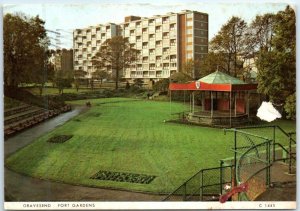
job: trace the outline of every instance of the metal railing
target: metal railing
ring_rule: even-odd
[[[264,135],[266,139],[272,140],[272,160],[273,162],[278,161],[284,161],[288,163],[289,167],[289,171],[290,175],[292,173],[292,169],[295,169],[296,165],[296,149],[295,151],[296,147],[295,148],[296,142],[296,132],[287,132],[279,126],[277,125],[264,125],[260,126],[255,126],[239,127],[235,129],[242,130],[253,130],[256,132],[254,133],[262,134]],[[278,147],[280,148],[282,153],[278,153]],[[286,157],[283,156],[283,153],[287,153],[288,156]],[[276,142],[280,139],[281,143]]]
[[[223,166],[221,163],[221,167],[202,169],[191,177],[181,185],[174,191],[162,200],[165,201],[205,201],[218,200],[218,197],[222,194],[224,185],[231,184],[232,180],[233,167],[232,165],[228,166]]]

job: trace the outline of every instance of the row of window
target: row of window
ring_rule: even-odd
[[[124,29],[129,29],[127,28],[134,27],[139,28],[143,26],[151,26],[157,24],[166,24],[170,22],[173,22],[177,20],[177,16],[172,16],[168,17],[162,17],[154,19],[147,19],[139,21],[128,23],[124,24]]]

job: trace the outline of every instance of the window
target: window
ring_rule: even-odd
[[[170,58],[171,63],[172,62],[176,62],[177,60],[176,55],[171,55]]]
[[[193,37],[187,37],[187,42],[190,43],[188,42],[193,42]]]
[[[187,59],[192,59],[193,57],[193,55],[191,54],[187,54]]]
[[[170,41],[170,46],[175,46],[176,45],[176,41],[177,40],[173,39],[171,40]]]
[[[148,57],[143,57],[142,61],[144,62],[148,62]]]
[[[189,13],[188,15],[187,13],[187,18],[193,18],[193,13]]]
[[[170,31],[174,31],[176,28],[175,29],[176,25],[175,24],[171,24],[170,27]]]
[[[169,33],[168,32],[164,32],[163,35],[163,39],[168,39],[169,37]]]
[[[186,50],[193,50],[193,46],[191,45],[187,45],[186,48]]]
[[[158,47],[162,46],[162,42],[160,41],[156,41],[156,46]]]
[[[193,26],[193,22],[191,21],[187,21],[187,26]]]
[[[142,47],[144,49],[148,48],[148,43],[147,42],[143,42]]]
[[[157,32],[161,32],[161,26],[156,26],[155,31]]]
[[[154,55],[155,54],[155,50],[153,49],[152,48],[149,52],[150,55]]]
[[[149,70],[150,69],[151,70],[155,70],[155,64],[150,64]]]
[[[154,25],[154,19],[150,19],[149,21],[149,25]]]
[[[154,39],[154,34],[150,34],[149,36],[149,40],[154,40],[155,38]]]
[[[193,30],[192,29],[188,29],[187,32],[187,34],[192,34],[193,32]]]
[[[163,20],[162,18],[163,23],[168,23],[169,19],[168,17],[163,17]]]
[[[141,36],[137,36],[136,39],[137,42],[141,42],[142,41]]]
[[[169,49],[167,48],[163,48],[163,54],[168,54],[169,53]]]

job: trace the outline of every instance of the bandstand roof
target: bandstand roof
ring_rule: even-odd
[[[182,84],[175,83],[171,83],[169,86],[170,91],[171,90],[197,90],[202,91],[221,91],[228,92],[235,91],[252,90],[256,90],[257,88],[257,84],[248,84],[237,78],[231,76],[225,73],[218,71],[216,71],[196,81],[191,82]]]
[[[220,71],[216,71],[212,73],[198,80],[198,81],[210,84],[246,84],[246,83],[239,79],[231,76],[227,74]]]

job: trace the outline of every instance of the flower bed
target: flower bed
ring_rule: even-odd
[[[142,184],[150,184],[156,177],[157,176],[141,174],[130,173],[118,172],[104,171],[100,171],[98,172],[89,179],[108,180],[119,182],[139,183]]]
[[[63,143],[72,138],[74,136],[72,135],[57,135],[53,137],[51,137],[51,138],[47,140],[47,142],[54,143]]]

